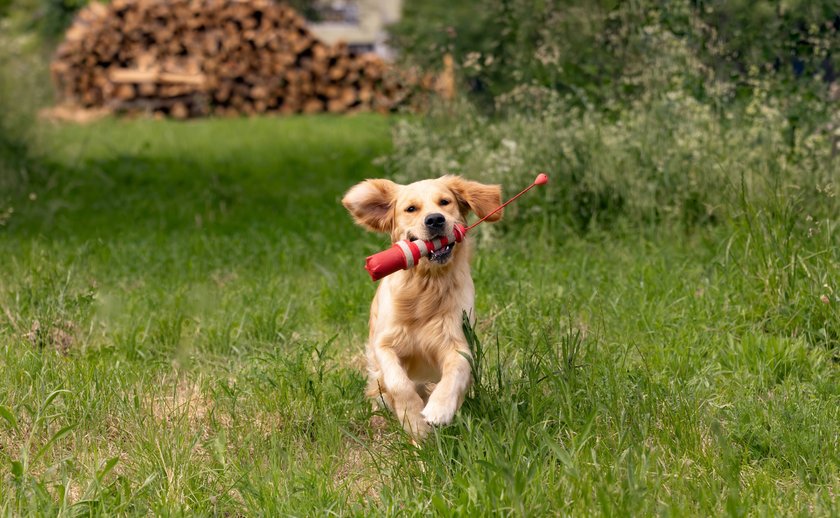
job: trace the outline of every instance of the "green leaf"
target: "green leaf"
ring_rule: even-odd
[[[575,467],[575,464],[569,452],[563,448],[558,444],[551,442],[548,443],[549,448],[553,451],[556,457],[567,469],[571,469]]]
[[[437,494],[433,494],[431,498],[431,502],[433,506],[438,513],[443,516],[448,516],[451,512],[451,507],[447,503],[441,496]]]
[[[148,487],[149,485],[157,479],[157,473],[152,473],[147,477],[141,485],[135,492],[135,494],[138,494]]]
[[[42,405],[41,410],[45,410],[60,394],[64,393],[68,393],[71,391],[64,389],[58,389],[49,394]]]
[[[17,420],[14,414],[11,409],[5,406],[0,405],[0,415],[13,429],[18,430]]]
[[[119,461],[119,457],[114,457],[107,460],[104,464],[102,468],[97,475],[97,479],[100,483],[104,478],[115,466]]]
[[[61,484],[57,484],[53,487],[53,491],[52,493],[58,497],[59,506],[63,506],[66,500],[67,493],[67,489],[65,485]]]
[[[54,434],[47,443],[42,446],[34,457],[32,461],[33,463],[37,461],[40,457],[46,453],[53,444],[65,436],[76,427],[76,424],[71,424],[61,429]]]
[[[17,478],[19,478],[23,476],[24,469],[22,463],[19,461],[12,461],[11,464],[11,471],[13,475]]]

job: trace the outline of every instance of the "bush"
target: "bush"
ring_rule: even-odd
[[[516,209],[538,204],[549,217],[580,230],[611,225],[621,220],[638,225],[679,222],[687,227],[716,222],[737,212],[744,194],[754,201],[795,193],[808,199],[823,200],[819,192],[836,181],[837,162],[832,149],[832,135],[819,124],[806,131],[792,132],[791,122],[783,114],[783,101],[769,97],[757,82],[752,100],[721,115],[713,104],[700,102],[681,87],[649,93],[614,114],[578,106],[570,96],[562,97],[552,91],[533,87],[520,87],[497,103],[504,117],[490,117],[466,103],[440,109],[425,120],[402,120],[394,129],[395,152],[384,161],[395,178],[407,181],[450,173],[503,184],[508,195],[528,184],[539,170],[551,174],[545,205],[538,202],[545,196],[531,197]],[[830,205],[822,201],[812,207],[825,215],[830,211]]]
[[[509,192],[528,184],[538,170],[553,173],[543,214],[581,230],[624,222],[644,225],[676,220],[687,227],[715,222],[739,212],[744,195],[757,203],[796,191],[796,196],[828,206],[820,192],[836,181],[838,135],[830,120],[839,116],[836,93],[833,100],[827,84],[836,68],[840,14],[829,2],[771,4],[767,2],[600,2],[504,0],[486,3],[471,20],[459,9],[435,11],[436,2],[407,6],[406,19],[397,29],[396,40],[406,52],[405,58],[432,60],[443,52],[453,52],[461,59],[463,75],[478,95],[440,109],[425,120],[403,120],[395,129],[395,153],[384,161],[397,178],[409,180],[453,172],[504,185]],[[421,16],[433,18],[427,29],[413,23]],[[440,33],[435,16],[453,25]]]
[[[681,41],[707,72],[744,86],[754,70],[778,77],[775,85],[789,87],[788,82],[818,77],[831,82],[840,68],[840,11],[832,0],[778,2],[765,0],[755,2],[714,0],[704,2],[651,0],[632,2],[564,0],[485,0],[457,6],[438,0],[406,3],[404,20],[395,26],[392,40],[407,61],[438,66],[444,53],[452,53],[462,66],[464,81],[477,99],[491,107],[493,98],[521,84],[535,84],[574,95],[579,104],[603,104],[634,98],[643,92],[636,84],[651,56],[658,52],[659,34],[650,34],[651,27]],[[705,96],[700,80],[693,91],[696,96]]]

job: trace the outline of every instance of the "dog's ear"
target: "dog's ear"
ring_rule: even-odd
[[[498,185],[488,185],[477,182],[466,180],[458,176],[445,176],[441,179],[446,183],[448,187],[455,195],[464,214],[470,209],[480,218],[482,218],[501,205],[501,187]],[[503,211],[499,211],[486,220],[492,222],[501,219]]]
[[[390,232],[393,226],[393,208],[398,187],[396,183],[383,179],[364,180],[350,189],[342,199],[342,203],[352,215],[357,224],[370,230],[378,232]]]

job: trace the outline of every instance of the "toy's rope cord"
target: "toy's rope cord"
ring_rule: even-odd
[[[529,190],[539,184],[536,181],[515,196],[504,203],[491,212],[486,215],[475,223],[466,228],[465,232],[470,230],[494,214],[501,210],[506,206],[521,196]]]

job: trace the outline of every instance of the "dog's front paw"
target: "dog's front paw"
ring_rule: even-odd
[[[417,416],[419,417],[405,420],[403,422],[404,429],[416,440],[421,441],[430,433],[430,425],[426,422],[422,416]]]
[[[415,440],[423,440],[428,434],[430,430],[430,426],[420,413],[403,413],[400,420],[403,427]]]
[[[406,431],[415,439],[422,440],[428,434],[430,427],[429,425],[421,414],[422,400],[415,393],[412,398],[400,399],[395,399],[395,405],[394,412]]]
[[[457,409],[455,402],[446,401],[442,402],[432,398],[421,412],[427,423],[434,425],[446,425],[451,423]]]

